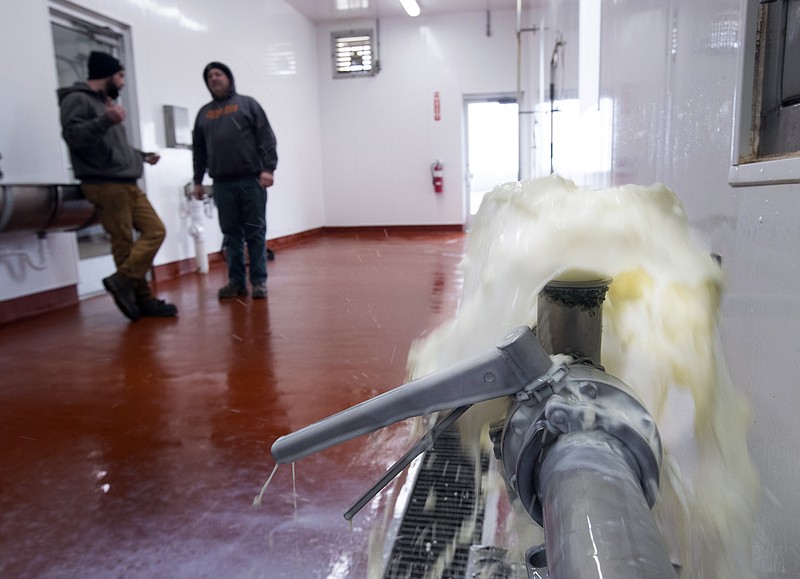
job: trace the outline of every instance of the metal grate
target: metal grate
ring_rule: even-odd
[[[374,76],[377,72],[377,66],[373,41],[373,34],[372,30],[365,29],[361,30],[338,32],[332,32],[331,37],[332,41],[333,77],[338,78],[366,76]]]
[[[463,452],[457,430],[449,429],[443,433],[425,455],[403,517],[386,568],[384,579],[461,579],[465,578],[471,544],[480,543],[483,524],[483,493],[479,486],[476,497],[476,486],[481,484],[483,476],[479,476],[477,484],[474,460]],[[489,460],[488,454],[482,454],[480,461],[481,475],[487,474]],[[473,525],[468,543],[461,544],[462,528],[468,530]]]

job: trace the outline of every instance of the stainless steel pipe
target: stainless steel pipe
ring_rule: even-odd
[[[78,185],[16,184],[0,185],[0,233],[15,231],[43,232],[48,231],[73,231],[92,224],[95,219],[95,208],[83,195]]]
[[[532,518],[544,528],[548,576],[552,579],[673,579],[677,578],[666,546],[650,510],[658,495],[661,447],[656,425],[632,389],[600,368],[602,339],[602,305],[611,280],[604,278],[585,281],[550,281],[539,295],[536,335],[548,354],[568,354],[574,359],[548,379],[549,395],[518,399],[507,415],[501,438],[493,437],[508,483]]]
[[[549,354],[569,354],[576,358],[587,358],[596,364],[600,364],[602,327],[602,305],[611,280],[607,278],[585,281],[550,281],[539,294],[536,331],[538,339]]]
[[[636,466],[619,439],[599,431],[590,431],[561,436],[548,451],[539,472],[539,488],[543,509],[548,571],[551,579],[675,579],[677,575],[635,473]]]

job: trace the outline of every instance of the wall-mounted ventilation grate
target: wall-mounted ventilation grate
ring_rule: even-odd
[[[445,579],[465,579],[471,544],[480,544],[483,524],[483,493],[479,488],[476,495],[476,471],[473,458],[463,452],[457,430],[451,429],[442,434],[425,454],[387,565],[384,579],[419,579],[430,577]],[[482,455],[479,468],[484,475],[488,469],[489,455]],[[471,534],[467,544],[460,544],[459,539],[465,530]],[[451,559],[446,553],[453,553]]]
[[[331,36],[332,42],[333,78],[342,78],[366,76],[374,76],[378,71],[375,48],[373,41],[373,30],[364,30],[342,31],[333,32]]]

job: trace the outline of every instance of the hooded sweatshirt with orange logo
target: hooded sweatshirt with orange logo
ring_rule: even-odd
[[[194,183],[201,184],[206,170],[213,180],[233,180],[252,176],[257,177],[262,171],[273,173],[277,166],[276,138],[264,111],[254,98],[236,93],[232,72],[226,65],[213,61],[203,70],[203,77],[208,87],[208,73],[211,68],[217,68],[226,74],[230,82],[230,88],[226,94],[213,100],[202,107],[197,115],[194,127],[193,142]]]

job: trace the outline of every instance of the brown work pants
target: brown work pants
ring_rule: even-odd
[[[111,250],[118,272],[135,280],[144,279],[166,235],[165,227],[148,200],[145,193],[134,184],[112,183],[81,184],[81,188],[85,198],[95,205],[99,221],[111,238]],[[134,241],[134,230],[139,232],[138,238]]]

